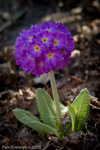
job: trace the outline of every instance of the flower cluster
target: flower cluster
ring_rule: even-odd
[[[63,124],[63,129],[66,130],[68,125],[70,125],[71,121],[71,116],[70,115],[64,118],[61,118],[62,126]]]
[[[25,73],[30,72],[33,74],[35,74],[36,77],[42,75],[43,73],[47,73],[51,71],[49,70],[56,70],[59,66],[62,70],[64,66],[67,66],[67,62],[70,62],[70,58],[69,58],[75,46],[74,45],[74,41],[69,30],[65,28],[67,27],[61,24],[63,23],[55,23],[54,21],[50,22],[51,21],[48,22],[39,24],[39,25],[31,26],[30,30],[22,30],[22,31],[17,38],[15,45],[16,50],[15,51],[16,64],[20,65],[21,70],[23,68],[25,69]]]

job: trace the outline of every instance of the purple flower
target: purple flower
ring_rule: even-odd
[[[35,74],[36,77],[42,75],[42,74],[50,72],[50,68],[46,67],[44,61],[45,60],[41,57],[37,59],[37,63],[38,62],[34,70],[31,71],[32,74]]]
[[[66,30],[66,26],[61,23],[57,23],[57,29],[55,29],[61,33],[64,33],[66,35],[71,35],[70,31],[67,29]]]
[[[54,49],[50,50],[52,49],[47,50],[44,54],[43,54],[45,66],[49,66],[50,69],[54,69],[52,68],[59,65],[58,64],[59,60],[63,60],[63,56],[60,51],[58,51]]]
[[[41,26],[41,30],[51,32],[55,32],[56,30],[56,23],[52,21],[53,22],[47,21],[49,22],[44,23],[46,24],[42,23]]]
[[[36,41],[37,42],[35,42],[31,44],[27,47],[28,53],[32,55],[31,56],[34,58],[35,57],[41,56],[40,55],[42,52],[44,48],[40,43]]]
[[[66,56],[63,56],[64,59],[63,60],[59,60],[59,66],[62,70],[64,67],[65,66],[67,66],[67,61],[68,63]]]
[[[68,128],[65,126],[64,125],[63,130],[66,130]]]
[[[49,70],[57,70],[58,66],[59,67],[62,69],[65,67],[63,66],[67,66],[67,63],[72,61],[71,60],[70,57],[71,53],[75,47],[74,42],[74,40],[69,30],[61,23],[55,23],[53,20],[52,22],[48,21],[49,22],[38,24],[40,25],[35,24],[35,26],[32,25],[30,29],[31,30],[22,30],[22,31],[17,38],[15,44],[15,48],[16,48],[15,52],[14,56],[15,55],[17,65],[20,65],[20,68],[24,68],[25,69],[25,73],[30,72],[36,76],[39,76],[43,74],[43,73],[47,73],[51,71]]]
[[[52,34],[47,31],[44,31],[40,32],[37,36],[37,41],[39,41],[42,45],[46,47],[50,47],[52,43]]]
[[[54,37],[53,42],[53,47],[56,48],[61,49],[65,47],[66,40],[65,35],[58,32],[57,32],[53,34],[53,39]]]
[[[21,38],[23,42],[23,44],[26,44],[27,45],[33,42],[33,36],[30,30],[22,30],[23,33],[20,33]]]
[[[65,48],[67,51],[71,51],[72,52],[75,47],[74,42],[74,41],[73,37],[69,36],[67,39],[68,41],[66,43]]]
[[[35,24],[35,26],[31,25],[31,29],[30,30],[34,38],[35,36],[36,38],[36,35],[40,33],[41,30],[40,27],[41,29],[40,25]]]
[[[34,69],[36,64],[36,62],[34,58],[33,58],[29,55],[22,55],[21,57],[17,58],[16,64],[17,63],[19,66],[20,64],[20,69],[26,68],[25,69],[25,73],[29,72],[30,70],[31,72],[31,68]],[[23,64],[23,62],[24,62],[24,63]]]
[[[20,55],[23,51],[24,50],[27,48],[26,44],[23,44],[23,42],[21,38],[22,37],[17,37],[15,48],[16,48],[15,55]]]

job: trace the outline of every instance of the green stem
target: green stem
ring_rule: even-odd
[[[52,90],[53,95],[56,107],[57,115],[59,120],[61,117],[61,110],[60,105],[59,98],[56,85],[54,74],[52,70],[51,70],[49,74],[50,76],[50,78]]]

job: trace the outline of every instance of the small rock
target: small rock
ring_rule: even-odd
[[[11,16],[9,12],[5,12],[2,14],[2,18],[5,20],[10,20],[11,18]]]

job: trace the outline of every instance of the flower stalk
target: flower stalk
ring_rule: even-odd
[[[59,98],[56,85],[54,74],[53,70],[51,70],[49,74],[50,75],[50,79],[51,83],[52,91],[55,103],[57,114],[58,119],[61,119],[61,111]]]

